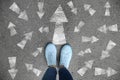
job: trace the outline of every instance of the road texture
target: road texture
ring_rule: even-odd
[[[74,79],[75,80],[120,80],[120,32],[109,32],[106,34],[100,32],[96,29],[105,24],[110,25],[114,24],[118,24],[118,28],[120,29],[119,24],[120,26],[120,1],[118,0],[109,0],[112,6],[110,10],[111,12],[111,16],[109,17],[105,17],[104,15],[105,7],[104,9],[105,2],[108,0],[73,0],[73,2],[74,6],[78,9],[78,13],[79,14],[75,15],[70,11],[70,7],[65,4],[70,0],[44,0],[45,6],[44,4],[45,15],[40,19],[37,14],[36,11],[38,11],[37,4],[38,0],[0,0],[0,80],[13,80],[8,72],[9,67],[8,58],[8,57],[13,56],[17,56],[16,67],[18,71],[14,80],[41,80],[43,75],[47,68],[47,66],[44,55],[44,51],[36,57],[31,56],[30,54],[35,51],[37,47],[44,47],[47,42],[51,42],[52,41],[55,25],[56,24],[49,21],[51,16],[53,15],[55,11],[59,4],[61,4],[66,16],[68,20],[68,23],[64,23],[65,34],[66,36],[67,42],[71,44],[73,49],[73,55],[71,63],[69,69]],[[103,75],[99,76],[95,76],[94,73],[94,67],[100,67],[106,69],[107,67],[111,67],[117,71],[118,71],[118,73],[108,78],[108,77]],[[27,21],[22,20],[18,18],[18,14],[15,13],[9,9],[10,5],[15,1],[18,4],[21,10],[26,10],[29,20]],[[111,55],[110,57],[103,60],[99,60],[101,53],[101,51],[105,49],[107,44],[109,40],[110,40],[114,41],[117,45],[114,47],[110,53]],[[92,69],[88,70],[84,76],[80,76],[77,72],[80,68],[84,66],[84,62],[90,60],[95,58],[95,61]],[[19,48],[16,44],[21,41],[24,37],[24,33],[31,32],[29,31],[34,31],[33,34],[31,41],[28,41],[24,49],[23,50]],[[100,39],[99,40],[98,42],[92,44],[88,42],[89,43],[82,43],[81,40],[81,36],[93,36],[93,35]],[[25,63],[30,63],[34,65],[34,67],[42,71],[42,73],[38,77],[32,72],[28,72],[26,68]],[[10,21],[14,22],[15,25],[16,23],[16,29],[18,33],[17,35],[11,37],[10,34],[9,29],[7,28]],[[96,13],[92,16],[86,11],[84,11],[84,9],[83,4],[87,3],[85,4],[91,4],[92,6],[96,11]],[[76,33],[74,33],[74,27],[78,24],[81,19],[85,22],[85,25],[80,32]],[[92,51],[92,52],[89,56],[89,54],[83,57],[76,55],[78,54],[80,50],[84,50],[90,47]],[[49,26],[50,30],[49,33],[40,33],[38,30],[42,25]],[[57,46],[58,50],[60,49],[60,46]]]

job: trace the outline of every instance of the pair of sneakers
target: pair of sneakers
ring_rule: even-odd
[[[72,57],[72,49],[70,45],[69,44],[65,44],[64,46],[63,44],[63,48],[62,46],[60,53],[61,51],[60,56],[60,61],[59,66],[65,66],[63,67],[68,68]],[[57,50],[56,46],[52,43],[48,43],[45,49],[45,55],[48,66],[56,66],[57,58],[56,60],[57,56]]]

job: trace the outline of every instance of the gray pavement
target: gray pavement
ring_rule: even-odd
[[[37,56],[38,57],[34,57],[30,54],[33,52],[39,47],[44,47],[47,42],[51,42],[53,37],[54,32],[55,24],[50,22],[50,18],[54,13],[59,4],[61,4],[64,11],[68,20],[68,23],[64,23],[65,34],[66,36],[67,42],[71,44],[73,48],[73,55],[71,63],[69,69],[74,79],[75,80],[120,80],[120,32],[109,32],[106,34],[103,33],[98,31],[99,30],[96,29],[105,24],[109,25],[118,24],[118,29],[120,29],[119,24],[120,26],[120,1],[118,0],[109,0],[112,6],[110,10],[111,12],[111,16],[109,17],[105,17],[104,14],[105,9],[104,6],[106,0],[73,0],[74,6],[77,7],[78,11],[78,15],[74,15],[70,10],[72,10],[65,4],[70,0],[58,0],[60,1],[54,0],[44,0],[45,6],[44,4],[45,15],[40,19],[37,14],[36,11],[38,11],[37,4],[38,0],[0,0],[0,52],[0,80],[13,80],[8,72],[8,69],[10,69],[8,59],[8,57],[16,56],[17,57],[16,62],[16,67],[18,71],[14,80],[41,80],[43,75],[47,68],[47,66],[44,55],[44,51]],[[108,78],[108,77],[103,75],[97,76],[94,75],[94,68],[96,67],[100,67],[106,69],[108,68],[106,67],[111,67],[117,71],[118,73]],[[9,9],[10,5],[15,1],[17,3],[21,10],[26,10],[29,19],[28,21],[22,20],[18,18],[18,14],[15,13]],[[103,60],[99,60],[99,59],[101,55],[101,51],[105,49],[109,40],[110,40],[114,41],[117,45],[110,51],[110,57]],[[93,65],[93,68],[88,70],[84,76],[80,76],[77,72],[78,70],[84,66],[84,62],[92,59],[96,60],[95,61]],[[33,35],[31,40],[27,42],[25,47],[23,50],[18,47],[17,44],[19,42],[24,38],[24,34],[31,31],[34,31]],[[91,44],[90,42],[86,43],[82,43],[81,40],[81,36],[95,36],[100,39],[99,40],[98,42]],[[37,77],[32,71],[28,72],[26,68],[25,63],[30,63],[34,65],[34,67],[42,71],[42,73]],[[85,3],[89,4],[93,5],[92,6],[96,11],[96,13],[92,16],[86,11],[84,11],[83,3],[84,5]],[[11,37],[9,29],[7,28],[10,21],[14,23],[16,26],[15,30],[19,33],[16,35]],[[85,22],[85,26],[82,28],[80,32],[76,33],[74,33],[74,27],[78,24],[81,19]],[[88,54],[83,57],[77,55],[81,50],[85,50],[87,48],[91,48],[92,52],[91,54]],[[38,30],[42,25],[49,26],[50,30],[48,33],[40,33]],[[60,46],[57,46],[58,50],[60,49]]]

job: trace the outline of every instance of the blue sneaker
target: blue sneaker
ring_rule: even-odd
[[[47,62],[48,66],[56,66],[56,60],[57,50],[55,45],[51,43],[47,44],[47,45],[45,49],[45,55]]]
[[[67,44],[63,46],[61,50],[60,62],[60,66],[65,66],[63,67],[69,68],[69,66],[72,56],[72,49],[70,45],[68,44]]]

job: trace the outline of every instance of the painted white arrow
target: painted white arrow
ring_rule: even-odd
[[[111,40],[110,39],[107,45],[106,50],[107,51],[109,51],[113,49],[117,44]]]
[[[113,69],[110,67],[108,67],[108,69],[106,71],[108,77],[112,76],[118,73],[117,72],[117,71]]]
[[[84,62],[85,63],[85,67],[88,67],[86,68],[91,69],[93,65],[94,61],[95,60],[91,60]]]
[[[113,24],[115,25],[108,26],[108,29],[109,31],[118,32],[118,25],[117,24]]]
[[[18,14],[20,13],[20,9],[18,5],[17,6],[16,2],[12,2],[14,3],[8,8],[10,9],[14,12]]]
[[[8,57],[9,64],[11,69],[15,68],[16,64],[16,57]]]
[[[21,12],[20,13],[19,15],[18,18],[28,21],[28,18],[26,10],[25,10]]]
[[[9,69],[8,71],[12,79],[14,79],[18,71],[18,69]]]
[[[91,5],[89,4],[84,4],[84,10],[87,11],[90,9]]]
[[[105,75],[106,74],[106,70],[98,67],[97,68],[96,66],[94,75],[96,76],[101,75]]]
[[[39,53],[42,53],[43,48],[42,47],[38,47],[40,48],[37,48],[37,50],[31,54],[35,57],[37,57]]]
[[[89,48],[88,47],[85,51],[81,51],[77,54],[80,56],[84,56],[85,54],[92,53],[91,49]]]
[[[106,2],[104,7],[107,8],[111,8],[110,3],[108,1]]]
[[[31,64],[25,63],[25,65],[27,69],[27,71],[33,70],[33,64]]]
[[[48,33],[49,31],[49,27],[45,26],[47,27],[43,27],[43,26],[39,28],[39,30],[42,34],[44,32]]]
[[[25,38],[20,42],[16,45],[22,49],[24,49],[24,48],[28,40],[31,40],[33,32],[32,30],[31,32],[24,34]]]
[[[13,36],[17,34],[17,31],[15,29],[16,26],[14,26],[16,25],[11,22],[9,22],[8,29],[10,29],[10,36]]]
[[[37,13],[40,19],[42,18],[45,13],[43,9],[44,5],[44,2],[38,2],[38,7],[39,11],[37,11]]]
[[[52,17],[51,16],[50,22],[55,22],[56,24],[55,25],[55,29],[53,37],[53,43],[57,45],[65,44],[66,42],[66,40],[64,32],[63,24],[64,22],[68,22],[68,21],[65,15],[61,6],[60,4],[59,6],[56,10]]]
[[[106,7],[105,16],[110,16],[110,10],[109,10],[111,7],[109,2],[106,2],[105,7],[104,5],[105,9]]]
[[[34,68],[32,69],[34,70],[32,70],[35,75],[38,76],[40,75],[42,71],[38,69]]]
[[[77,71],[80,76],[84,76],[85,72],[86,73],[88,69],[87,67],[83,67],[81,68]]]
[[[66,4],[71,8],[71,12],[73,12],[76,16],[77,14],[77,8],[75,8],[72,1],[70,1]]]
[[[82,42],[89,42],[94,43],[98,41],[99,39],[98,38],[94,36],[90,37],[82,36]]]
[[[106,24],[102,26],[97,29],[99,31],[105,33],[107,33],[107,29],[108,30],[106,26]]]
[[[101,54],[100,60],[102,60],[106,58],[110,57],[110,55],[108,51],[104,50],[103,50]]]
[[[74,32],[80,32],[80,30],[85,24],[85,22],[84,21],[80,21],[78,25],[79,26],[75,26]]]
[[[92,8],[91,9],[90,7],[89,12],[92,17],[96,12],[96,10]]]

